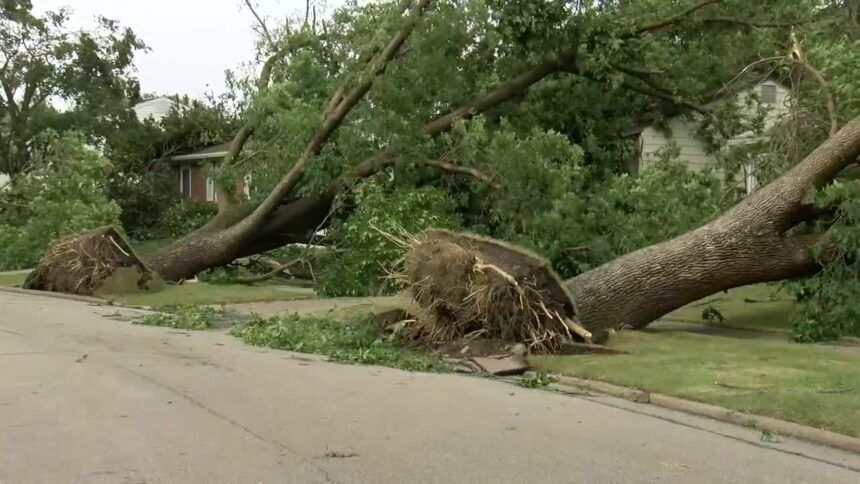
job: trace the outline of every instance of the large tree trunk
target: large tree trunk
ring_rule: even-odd
[[[150,268],[159,274],[165,280],[175,282],[192,278],[202,271],[229,263],[238,258],[257,254],[278,248],[291,243],[307,242],[313,234],[324,222],[330,211],[334,198],[327,194],[302,198],[281,206],[269,216],[263,225],[257,230],[249,232],[237,226],[242,217],[226,227],[211,224],[178,240],[157,254],[147,262]]]
[[[575,302],[577,315],[581,323],[592,332],[625,327],[641,328],[671,311],[696,300],[726,289],[756,283],[781,280],[811,274],[820,268],[810,249],[821,239],[813,235],[791,236],[785,232],[808,219],[809,205],[805,203],[814,187],[823,185],[860,156],[860,117],[851,122],[794,168],[711,223],[674,239],[626,255],[566,282]]]
[[[754,228],[738,223],[727,224],[718,222],[703,227],[672,240],[631,253],[568,281],[567,285],[574,299],[577,317],[584,326],[595,334],[603,329],[629,327],[640,328],[673,310],[704,297],[726,289],[756,283],[786,279],[813,273],[819,268],[810,251],[816,237],[784,237],[771,233],[762,233]]]

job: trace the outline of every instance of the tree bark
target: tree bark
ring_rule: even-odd
[[[574,298],[578,320],[591,332],[600,332],[607,329],[641,328],[677,308],[720,291],[749,284],[781,280],[812,274],[821,268],[810,250],[823,239],[815,235],[797,236],[786,235],[787,231],[803,221],[808,210],[806,201],[812,189],[823,185],[860,156],[860,118],[855,118],[789,172],[745,200],[724,215],[700,228],[669,241],[633,252],[567,281],[566,285]]]
[[[262,225],[247,238],[235,229],[235,224],[243,219],[240,215],[222,218],[220,226],[216,228],[208,225],[176,241],[147,262],[148,266],[167,281],[177,282],[188,279],[205,270],[227,264],[238,258],[257,254],[278,248],[291,243],[301,243],[308,242],[316,230],[323,224],[331,209],[334,197],[328,194],[305,197],[283,205],[270,214]],[[228,221],[231,217],[233,224],[224,226]],[[240,208],[236,209],[247,213],[248,209]]]
[[[672,240],[631,253],[568,281],[567,286],[573,297],[578,320],[591,332],[598,333],[603,329],[642,328],[661,316],[689,303],[723,290],[750,284],[788,279],[814,273],[819,267],[810,250],[817,239],[813,237],[786,238],[772,233],[761,233],[753,228],[737,224],[710,224]]]

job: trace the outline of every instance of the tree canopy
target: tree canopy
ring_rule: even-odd
[[[655,193],[650,210],[640,205],[639,218],[629,216],[635,203],[630,195],[647,179],[621,181],[631,144],[622,134],[631,127],[682,113],[700,113],[729,120],[728,115],[713,110],[714,102],[740,92],[766,76],[788,79],[792,70],[785,60],[794,35],[803,42],[820,34],[821,26],[839,16],[828,3],[815,1],[600,2],[470,0],[433,2],[400,51],[305,171],[291,199],[326,191],[335,178],[350,186],[367,172],[397,173],[388,184],[395,186],[436,185],[444,188],[457,202],[464,224],[472,230],[524,243],[550,256],[566,275],[572,275],[628,251],[683,231],[714,214],[722,195],[711,181],[704,181],[698,196],[671,190]],[[265,89],[258,89],[254,78],[244,83],[249,101],[245,117],[255,130],[246,151],[261,153],[235,169],[254,174],[257,201],[264,197],[301,154],[318,126],[333,92],[354,85],[367,58],[381,47],[380,31],[391,31],[410,19],[391,20],[394,1],[345,7],[319,25],[306,25],[300,18],[290,29],[270,30],[261,55],[279,54]],[[635,220],[661,219],[664,230],[629,225]],[[820,129],[798,153],[799,158],[822,140]],[[451,164],[482,176],[464,176],[464,170],[443,170]],[[653,234],[633,244],[629,233]],[[625,242],[605,241],[623,229]],[[720,123],[723,135],[738,127]],[[377,168],[365,170],[366,162],[375,159]],[[665,176],[680,185],[686,177]],[[595,216],[601,206],[614,211]],[[570,252],[586,243],[591,249]],[[681,193],[676,201],[662,199]],[[688,204],[690,195],[701,202]],[[683,222],[668,219],[675,213]]]
[[[15,175],[27,169],[34,150],[45,148],[33,145],[37,135],[45,129],[60,131],[77,130],[86,134],[91,141],[103,140],[131,117],[130,103],[139,97],[139,86],[134,74],[134,55],[146,46],[133,32],[111,19],[99,18],[93,28],[84,30],[68,29],[69,11],[65,9],[36,14],[30,0],[3,0],[0,4],[0,114],[0,172]],[[67,105],[66,109],[58,110],[57,100]]]

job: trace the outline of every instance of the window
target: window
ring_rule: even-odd
[[[190,186],[191,184],[191,172],[190,168],[182,168],[180,171],[180,191],[184,198],[190,198],[191,194]]]
[[[777,90],[776,85],[770,84],[762,84],[761,87],[761,101],[766,104],[775,104],[777,101]]]
[[[758,188],[758,184],[756,176],[756,161],[750,161],[743,164],[745,192],[748,195],[752,194]]]
[[[213,179],[207,176],[206,191],[206,200],[209,202],[217,202],[217,192],[215,189],[215,183]]]

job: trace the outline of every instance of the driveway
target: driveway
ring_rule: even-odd
[[[106,317],[117,309],[61,299],[0,292],[0,482],[88,482],[133,483],[180,482],[399,483],[403,482],[526,483],[536,482],[821,483],[860,482],[860,457],[796,441],[763,443],[759,432],[626,401],[593,395],[566,396],[467,376],[417,374],[382,368],[337,365],[306,356],[248,347],[220,332],[189,333],[134,325]]]

